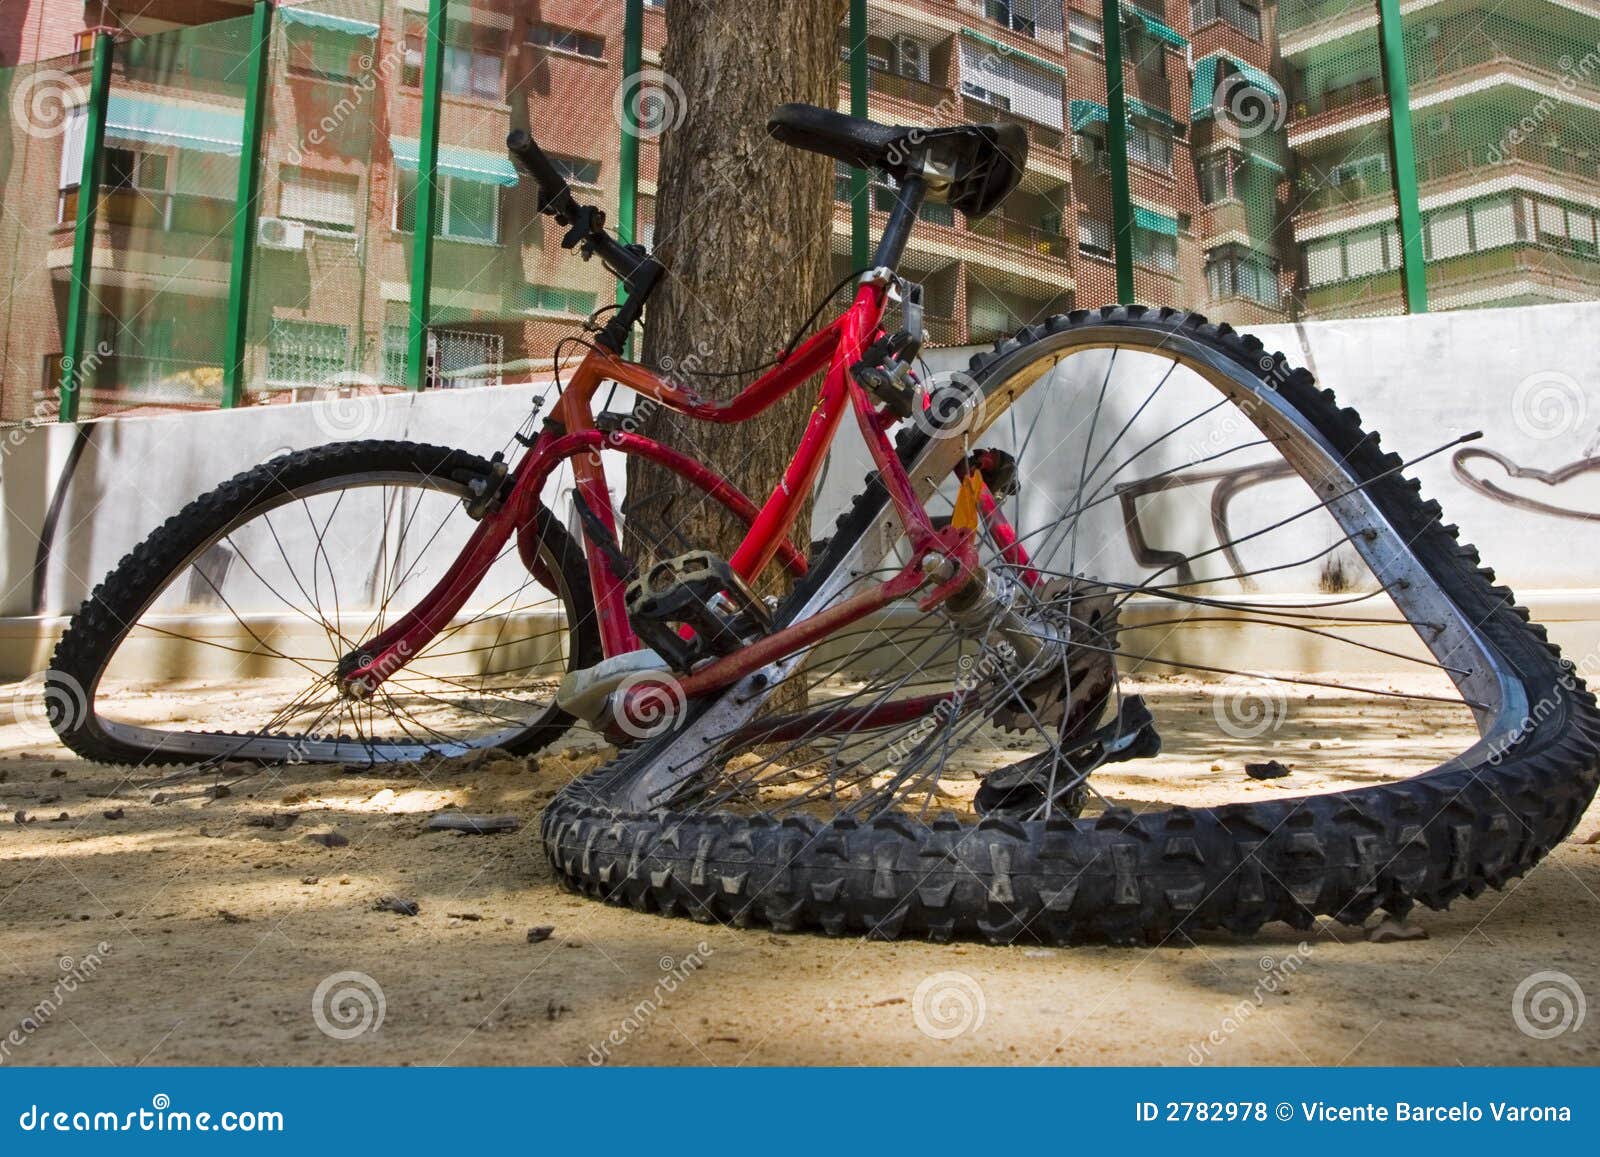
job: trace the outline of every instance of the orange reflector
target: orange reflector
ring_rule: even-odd
[[[984,487],[981,471],[974,468],[970,470],[961,485],[950,524],[953,528],[976,531],[978,524],[979,503]]]

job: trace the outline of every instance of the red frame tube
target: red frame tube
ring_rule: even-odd
[[[729,564],[745,580],[755,579],[776,556],[791,574],[805,574],[805,560],[788,535],[817,477],[847,405],[854,410],[865,441],[910,539],[913,560],[901,573],[816,616],[758,641],[738,654],[717,661],[683,682],[685,694],[702,694],[725,687],[751,671],[813,643],[843,626],[923,586],[922,559],[935,551],[955,561],[955,571],[923,603],[929,606],[966,580],[977,563],[970,533],[935,530],[884,432],[884,417],[849,372],[879,327],[888,292],[883,282],[865,281],[848,310],[730,400],[717,404],[638,365],[593,346],[566,385],[542,433],[512,473],[508,499],[482,521],[439,583],[411,609],[362,648],[361,662],[343,676],[348,687],[369,694],[423,648],[459,611],[514,533],[525,562],[544,486],[560,461],[572,460],[576,489],[606,531],[615,535],[613,507],[599,448],[649,457],[702,489],[751,526]],[[747,422],[827,367],[820,397],[782,480],[760,508],[722,476],[683,453],[628,431],[602,432],[594,424],[592,405],[595,392],[608,380],[626,386],[648,400],[701,420],[721,424]],[[585,551],[604,651],[607,657],[637,649],[640,643],[627,622],[622,581],[586,536]]]

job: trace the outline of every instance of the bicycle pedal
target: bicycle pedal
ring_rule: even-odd
[[[668,661],[674,669],[686,674],[706,659],[731,654],[772,629],[770,610],[725,560],[707,551],[694,551],[655,564],[626,588],[625,603],[630,622],[641,640]]]

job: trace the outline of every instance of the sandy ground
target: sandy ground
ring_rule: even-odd
[[[1521,1022],[1533,1028],[1600,991],[1600,811],[1591,811],[1572,838],[1515,888],[1412,919],[1428,939],[1370,944],[1360,930],[1325,922],[1303,935],[1281,926],[1247,942],[1220,935],[1151,949],[1072,949],[876,943],[740,931],[612,909],[558,891],[532,835],[541,806],[569,775],[595,761],[594,740],[579,735],[557,755],[390,778],[299,766],[256,775],[216,799],[205,780],[152,793],[148,775],[80,763],[26,721],[0,730],[0,1064],[991,1064],[1381,1064],[1600,1063],[1600,1012],[1547,1038],[1521,1030],[1514,1006],[1519,985],[1538,972],[1562,974],[1524,985]],[[1465,746],[1464,713],[1406,703],[1291,695],[1269,745],[1295,773],[1271,784],[1245,781],[1240,761],[1261,746],[1218,737],[1215,697],[1241,691],[1174,681],[1148,686],[1171,757],[1101,771],[1101,789],[1135,805],[1321,790],[1373,779],[1374,753],[1420,761]],[[427,816],[445,808],[516,815],[524,831],[488,837],[424,831]],[[385,895],[415,901],[417,916],[373,910]],[[188,703],[198,717],[227,697],[214,691],[210,703]]]

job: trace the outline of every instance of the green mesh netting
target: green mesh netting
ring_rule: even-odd
[[[1288,141],[1293,151],[1294,175],[1289,221],[1297,256],[1295,313],[1310,318],[1378,315],[1405,312],[1401,281],[1402,253],[1390,152],[1390,132],[1375,4],[1293,0],[1280,5],[1277,28],[1290,106]]]
[[[1600,273],[1595,224],[1600,211],[1595,192],[1600,170],[1600,17],[1553,4],[1496,6],[1483,3],[1431,19],[1424,11],[1405,18],[1406,67],[1415,127],[1415,151],[1430,309],[1567,301],[1594,297]]]

